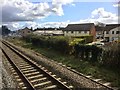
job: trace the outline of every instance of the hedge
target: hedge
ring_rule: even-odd
[[[76,53],[74,53],[76,57],[81,57],[79,58],[93,61],[97,61],[99,59],[99,55],[103,54],[102,53],[102,49],[97,47],[98,46],[90,45],[77,44],[74,46],[75,52]]]
[[[87,39],[83,37],[79,38],[81,37],[72,37],[56,36],[39,36],[32,35],[24,37],[24,41],[25,40],[28,42],[30,42],[35,46],[47,48],[50,48],[60,52],[64,54],[71,54],[78,58],[82,59],[83,60],[87,60],[93,62],[99,62],[101,64],[109,66],[120,67],[120,43],[117,44],[117,42],[115,45],[111,45],[109,50],[106,50],[93,45],[87,45],[85,41],[86,40],[88,40],[87,42],[90,42],[91,38],[90,40]],[[84,36],[88,38],[90,36]]]

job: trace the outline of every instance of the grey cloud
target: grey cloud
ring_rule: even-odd
[[[72,2],[72,0],[68,1],[70,0],[65,1],[61,1],[60,4],[56,3],[52,3],[52,5],[51,5],[48,3],[41,3],[43,2],[35,4],[28,2],[30,1],[20,0],[5,0],[4,4],[0,7],[2,7],[2,11],[1,10],[0,12],[2,12],[2,16],[0,14],[0,17],[2,17],[2,20],[4,22],[11,22],[26,21],[32,21],[36,19],[39,19],[44,18],[50,15],[52,14],[50,13],[53,13],[60,16],[63,15],[64,15],[62,5],[65,5]],[[57,2],[57,0],[53,0],[52,2]]]

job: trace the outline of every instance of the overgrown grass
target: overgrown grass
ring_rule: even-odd
[[[120,73],[119,69],[109,68],[108,68],[106,64],[106,66],[102,66],[97,63],[92,63],[84,60],[84,61],[79,58],[74,58],[74,56],[73,56],[62,54],[58,51],[53,50],[49,48],[41,48],[37,46],[37,47],[32,45],[31,43],[28,43],[21,39],[10,39],[10,41],[19,46],[21,46],[25,48],[31,49],[47,57],[56,61],[60,63],[62,63],[68,66],[69,66],[74,69],[81,73],[88,75],[91,75],[96,78],[99,78],[112,83],[112,86],[120,87]]]

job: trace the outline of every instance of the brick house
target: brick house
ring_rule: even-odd
[[[111,28],[106,28],[104,32],[104,40],[111,42],[114,41],[118,40],[118,39],[120,36],[120,25],[117,26],[119,27]]]
[[[96,32],[96,38],[99,39],[103,39],[104,37],[104,27],[99,26],[95,26]]]
[[[19,35],[24,37],[25,36],[32,33],[32,29],[30,29],[26,27],[24,29],[18,30],[18,33]]]
[[[63,30],[64,35],[67,36],[81,36],[92,35],[93,36],[93,40],[95,40],[96,34],[95,26],[94,23],[85,23],[83,24],[68,24],[68,26],[64,29]]]
[[[62,30],[60,29],[62,28],[38,28],[34,30],[33,34],[39,35],[50,36],[63,36],[64,35]]]
[[[104,40],[107,41],[114,41],[116,37],[117,38],[119,34],[120,36],[120,24],[109,24],[105,26],[107,27],[104,28]]]
[[[103,39],[107,41],[109,41],[109,33],[111,33],[111,30],[115,28],[120,26],[120,24],[107,24],[103,27],[104,26],[97,26],[99,25],[95,26],[96,32],[96,38],[99,39]]]

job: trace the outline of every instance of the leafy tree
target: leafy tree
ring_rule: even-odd
[[[3,34],[1,35],[7,35],[11,32],[8,28],[7,26],[3,26],[0,28],[0,32]]]

